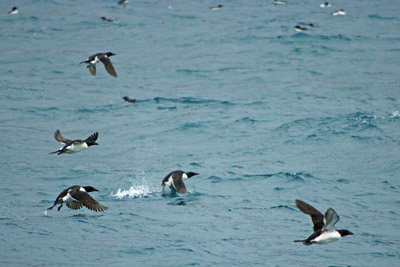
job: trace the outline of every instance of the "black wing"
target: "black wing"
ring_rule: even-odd
[[[99,60],[104,64],[105,68],[110,75],[114,77],[117,77],[117,74],[112,64],[110,59],[108,57],[102,56],[103,57],[99,57]]]
[[[94,199],[86,192],[78,191],[74,191],[71,195],[72,197],[78,201],[83,205],[89,209],[97,212],[100,211],[104,211],[109,208],[105,206],[104,206],[99,203]]]
[[[91,141],[92,142],[96,141],[98,137],[98,132],[96,132],[94,133],[85,140],[85,142]]]
[[[60,130],[56,130],[55,134],[54,135],[55,140],[62,143],[67,144],[72,142],[72,140],[67,139],[62,136]]]
[[[91,75],[95,76],[96,74],[96,65],[94,64],[89,64],[88,66],[87,64],[87,68],[89,69]]]
[[[315,231],[321,230],[324,226],[324,215],[320,212],[310,205],[300,200],[296,200],[296,204],[299,209],[304,213],[311,216],[312,221],[314,226],[313,229]]]

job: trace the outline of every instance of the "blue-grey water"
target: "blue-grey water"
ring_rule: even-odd
[[[81,265],[92,266],[250,266],[399,266],[400,262],[400,21],[400,1],[333,1],[330,8],[320,8],[321,1],[288,1],[287,5],[274,5],[272,1],[154,1],[131,1],[124,7],[113,1],[18,0],[0,1],[0,266],[28,265],[49,266]],[[323,212],[332,206],[342,218],[336,228],[349,230],[356,234],[327,245],[304,246],[292,240],[305,238],[312,233],[311,219],[296,208],[295,199],[304,200]],[[102,214],[85,209],[70,211],[66,206],[46,212],[61,191],[74,184],[95,186],[99,191],[90,194],[109,209]],[[69,139],[84,139],[94,132],[99,131],[99,144],[79,153],[59,156],[48,154],[62,146],[52,138],[57,128]],[[160,183],[166,174],[177,169],[201,173],[186,182],[189,193],[185,196],[163,195]],[[80,62],[95,53],[110,51],[118,55],[111,58],[119,78],[112,78],[99,62],[95,78]],[[294,31],[295,24],[307,27],[310,22],[318,26],[303,33]],[[342,8],[347,12],[346,16],[332,16],[331,12]],[[130,105],[120,98],[126,95],[139,101]],[[6,14],[15,5],[20,9],[17,15]],[[101,21],[101,15],[115,19],[114,23]],[[222,10],[212,11],[209,6],[223,4]]]

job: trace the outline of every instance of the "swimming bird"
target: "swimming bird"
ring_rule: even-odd
[[[188,179],[196,175],[198,175],[198,173],[190,172],[185,172],[180,170],[176,170],[168,174],[162,181],[163,191],[165,188],[165,186],[169,186],[172,189],[176,191],[180,194],[186,194],[187,190],[185,185],[182,181]]]
[[[58,204],[62,204],[57,208],[59,212],[65,202],[67,207],[74,210],[78,210],[84,206],[89,209],[96,212],[100,212],[104,211],[109,208],[99,203],[88,194],[90,192],[99,191],[91,186],[82,186],[74,185],[64,190],[59,194],[54,202],[53,206],[46,210],[50,210]]]
[[[104,21],[109,22],[114,22],[115,20],[111,18],[108,18],[104,16],[103,16],[100,18]]]
[[[49,153],[52,154],[56,153],[59,155],[65,153],[71,154],[73,153],[77,153],[93,145],[98,145],[98,143],[94,142],[97,140],[98,136],[98,132],[94,133],[85,140],[71,140],[64,138],[61,134],[60,130],[56,130],[54,137],[58,142],[66,144],[63,147],[56,151]]]
[[[281,4],[282,5],[287,4],[287,2],[282,0],[274,0],[274,4]]]
[[[330,7],[332,5],[328,2],[325,2],[321,4],[320,7],[322,8],[326,7]]]
[[[19,12],[17,7],[15,6],[14,6],[11,11],[8,12],[8,14],[18,14],[18,12]]]
[[[337,240],[344,236],[349,235],[353,235],[353,233],[347,230],[335,230],[334,226],[340,219],[337,213],[331,208],[326,211],[325,216],[320,212],[310,205],[300,200],[296,200],[296,204],[299,209],[304,213],[311,216],[312,221],[314,226],[313,227],[314,233],[310,235],[307,239],[301,240],[296,240],[293,242],[303,242],[304,245],[320,244],[324,244],[332,242]],[[324,222],[324,216],[325,218],[325,225]]]
[[[126,102],[131,103],[137,102],[137,99],[135,98],[132,99],[127,96],[124,96],[123,98]]]
[[[100,61],[104,64],[105,68],[110,75],[117,78],[117,74],[109,58],[110,57],[115,55],[117,55],[111,52],[106,52],[108,53],[98,53],[90,56],[87,60],[80,62],[80,65],[84,63],[88,64],[87,67],[92,75],[96,75],[96,64],[99,60]]]
[[[301,32],[307,31],[308,29],[304,27],[302,27],[298,25],[297,25],[294,27],[296,31]]]
[[[126,5],[128,2],[128,0],[119,0],[118,3],[120,5]]]
[[[346,15],[346,12],[342,9],[340,9],[340,10],[332,12],[331,14],[334,16],[342,15]]]
[[[217,6],[212,6],[211,5],[210,10],[220,10],[223,6],[224,5],[219,5]]]

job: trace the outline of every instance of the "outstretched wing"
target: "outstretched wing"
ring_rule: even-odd
[[[94,133],[85,140],[85,142],[93,142],[97,140],[98,136],[98,132],[96,132]]]
[[[296,200],[296,204],[299,209],[304,213],[311,216],[312,221],[314,226],[313,229],[314,231],[321,230],[324,226],[324,215],[320,212],[310,205],[300,200]]]
[[[186,194],[187,192],[187,190],[185,184],[183,183],[181,175],[177,174],[174,174],[173,177],[173,185],[175,190],[180,194]]]
[[[99,60],[104,64],[105,68],[110,75],[114,77],[117,77],[117,74],[112,64],[110,59],[108,57],[102,56],[104,57],[99,57]]]
[[[336,212],[331,208],[330,208],[326,211],[325,216],[325,223],[326,223],[323,229],[323,230],[327,230],[330,231],[334,230],[334,226],[340,219],[340,218]]]
[[[86,192],[78,191],[76,191],[71,194],[71,197],[75,199],[81,203],[83,205],[89,209],[97,212],[100,211],[104,211],[109,208],[105,206],[104,206],[99,203],[94,199]]]
[[[96,74],[96,65],[94,64],[89,64],[88,66],[87,64],[87,68],[89,69],[91,75],[95,76]]]
[[[72,141],[63,137],[61,134],[60,130],[56,130],[55,134],[54,135],[55,140],[62,143],[67,144],[67,143],[71,143]]]
[[[67,202],[66,204],[68,208],[75,210],[77,210],[83,207],[83,204],[80,202]]]

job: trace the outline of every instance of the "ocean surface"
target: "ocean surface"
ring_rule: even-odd
[[[117,1],[9,0],[0,3],[0,266],[253,266],[400,266],[400,2],[396,0],[380,1],[332,1],[330,8],[320,8],[321,1],[289,1],[284,6],[268,1],[179,1],[131,1],[125,6],[118,5]],[[326,245],[305,246],[292,240],[305,238],[313,232],[310,217],[300,212],[295,205],[295,199],[306,201],[322,212],[332,206],[342,218],[335,227],[352,231],[354,235]],[[109,209],[102,214],[84,208],[77,211],[66,208],[47,210],[62,190],[74,184],[92,186],[100,190],[90,194]],[[52,137],[57,129],[68,139],[85,139],[94,132],[99,132],[98,145],[76,154],[48,155],[63,146]],[[189,193],[185,195],[162,193],[161,181],[168,172],[178,169],[200,173],[185,182]],[[109,76],[100,62],[97,66],[97,76],[91,76],[82,61],[92,54],[109,51],[116,53],[111,59],[119,78]],[[331,12],[343,8],[346,16],[332,16]],[[6,14],[14,5],[20,9],[17,15]],[[123,96],[139,99],[134,103],[123,102]],[[309,28],[307,32],[295,32],[296,25]],[[223,4],[223,9],[213,11],[208,7]],[[112,18],[114,22],[102,21],[101,16]]]

